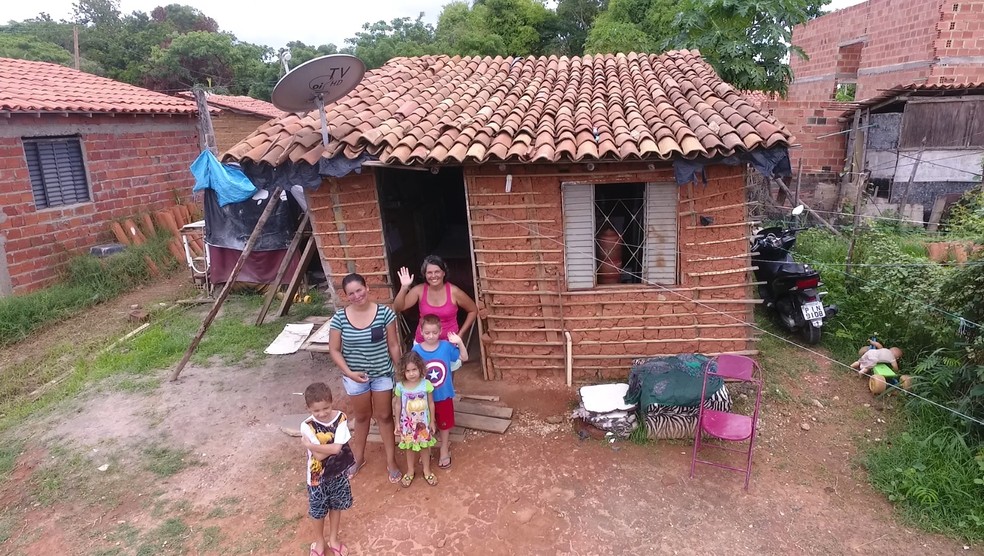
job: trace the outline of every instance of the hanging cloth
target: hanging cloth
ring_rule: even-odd
[[[257,191],[256,187],[239,167],[222,164],[209,150],[202,152],[192,164],[190,169],[196,181],[193,192],[197,192],[210,189],[215,192],[220,207],[247,200]]]

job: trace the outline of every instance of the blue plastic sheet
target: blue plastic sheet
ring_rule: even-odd
[[[243,171],[237,167],[223,164],[207,149],[191,164],[190,169],[196,181],[193,191],[197,192],[209,189],[215,192],[220,207],[244,201],[252,197],[256,193],[257,189]]]

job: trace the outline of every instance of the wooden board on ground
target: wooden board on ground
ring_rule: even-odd
[[[326,339],[329,326],[327,320],[319,326],[316,322],[316,328],[308,338],[301,346],[300,349],[313,352],[326,353],[330,352],[328,343],[325,341],[314,341],[317,340]]]
[[[463,413],[455,411],[455,421],[458,426],[471,429],[502,434],[507,430],[511,423],[511,419],[503,419],[481,415]]]
[[[455,414],[462,413],[499,418],[500,419],[511,419],[513,413],[513,409],[508,407],[495,406],[490,404],[474,402],[463,399],[457,395],[454,401]]]

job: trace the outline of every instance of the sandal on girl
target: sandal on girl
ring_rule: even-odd
[[[430,473],[432,474],[424,475],[424,480],[431,486],[435,486],[439,483],[436,477],[433,473]]]
[[[441,469],[450,469],[452,463],[451,456],[450,454],[445,458],[440,458],[438,465]]]
[[[398,470],[388,470],[388,478],[391,484],[396,484],[401,482],[401,476],[402,476],[401,472],[397,469]]]
[[[414,478],[414,474],[404,474],[402,477],[401,481],[400,481],[403,487],[406,488],[410,487]]]
[[[311,543],[309,556],[324,556],[324,553],[322,552],[317,551],[315,547],[317,543]]]
[[[335,548],[330,546],[329,544],[328,548],[332,551],[333,554],[337,554],[339,556],[345,556],[346,552],[346,547],[344,544],[340,544],[339,548]]]

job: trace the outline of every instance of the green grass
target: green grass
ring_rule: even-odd
[[[88,307],[113,298],[151,279],[144,256],[149,256],[164,272],[176,268],[177,263],[167,252],[166,244],[169,238],[163,235],[150,238],[144,246],[132,247],[119,254],[103,259],[87,255],[77,256],[68,262],[64,281],[40,291],[22,295],[0,298],[0,347],[9,345],[27,337],[33,332],[53,322],[59,321]]]
[[[153,391],[161,379],[159,371],[174,366],[180,359],[200,326],[208,307],[198,307],[197,311],[165,313],[141,334],[108,352],[92,355],[95,348],[88,351],[67,345],[54,349],[41,360],[28,362],[4,370],[4,378],[0,385],[0,433],[58,402],[71,399],[91,384],[113,376],[119,376],[118,389],[128,391]],[[253,324],[261,299],[258,295],[230,296],[223,307],[223,314],[212,323],[191,361],[195,365],[208,366],[215,363],[248,367],[265,359],[264,348],[279,334],[286,322],[300,320],[303,307],[305,313],[326,314],[330,309],[321,303],[293,305],[298,309],[285,318],[271,320],[258,327]],[[26,399],[27,393],[56,377],[62,377],[63,381],[36,400]]]
[[[866,462],[872,483],[895,503],[897,511],[907,523],[927,530],[958,536],[971,541],[984,541],[984,449],[975,454],[967,445],[964,434],[951,426],[950,422],[937,409],[926,406],[908,410],[890,432],[890,441],[875,446],[867,453]]]
[[[10,440],[0,445],[0,483],[6,480],[9,474],[14,468],[17,458],[20,454],[23,447],[23,442],[16,440]]]
[[[185,552],[184,544],[192,536],[192,529],[180,518],[169,518],[156,528],[145,535],[142,543],[135,553],[139,556],[155,556],[161,554],[181,554]]]
[[[213,526],[203,528],[202,535],[198,547],[198,553],[206,553],[215,551],[224,539],[219,527]]]
[[[5,513],[0,516],[0,544],[2,544],[9,540],[13,534],[14,520],[12,513]]]
[[[200,463],[191,456],[190,450],[184,450],[171,448],[164,446],[154,446],[146,448],[143,452],[144,462],[143,467],[159,477],[170,477],[191,466],[198,465]]]

